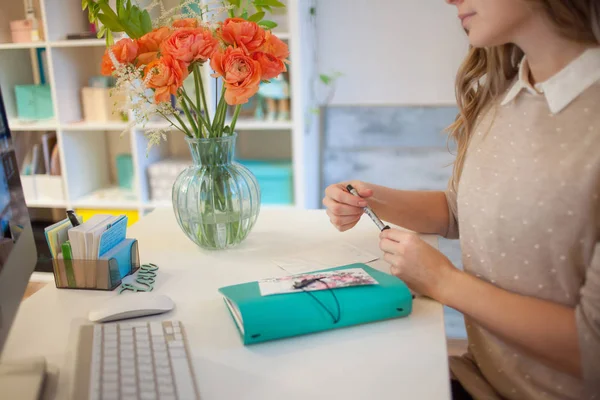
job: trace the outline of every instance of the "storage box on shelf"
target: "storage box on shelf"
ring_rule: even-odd
[[[292,163],[288,161],[247,160],[239,160],[240,163],[245,166],[256,176],[261,192],[261,204],[270,205],[289,205],[293,204],[293,194]]]

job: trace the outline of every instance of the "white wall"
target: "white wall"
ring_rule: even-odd
[[[468,48],[468,41],[458,19],[455,7],[447,5],[444,0],[317,0],[317,15],[318,65],[320,73],[341,72],[345,75],[339,79],[335,95],[331,103],[337,105],[349,105],[414,104],[423,105],[455,103],[454,82],[456,72]]]

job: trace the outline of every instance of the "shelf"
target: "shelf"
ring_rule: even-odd
[[[272,32],[275,36],[282,40],[288,40],[291,38],[291,34],[288,32]]]
[[[66,131],[121,131],[125,130],[129,128],[129,123],[125,122],[109,121],[105,122],[83,121],[65,124],[61,128]]]
[[[245,120],[241,119],[236,122],[236,130],[289,130],[293,129],[293,121],[264,121],[249,119]],[[148,122],[144,127],[140,126],[137,126],[138,129],[144,129],[148,130],[153,129],[164,129],[169,128],[170,124],[167,122]],[[230,124],[232,122],[227,120],[226,124]],[[171,129],[177,129],[171,126]]]
[[[97,47],[106,46],[106,41],[103,39],[75,39],[71,40],[63,40],[50,42],[50,47],[62,48],[69,47]]]
[[[11,131],[51,131],[57,129],[57,123],[55,119],[41,120],[34,121],[15,119],[10,119],[8,123]]]
[[[73,208],[93,208],[116,209],[137,209],[139,204],[134,191],[117,187],[110,187],[95,191],[74,201],[73,202]]]
[[[48,44],[45,42],[29,42],[27,43],[0,43],[0,50],[7,49],[27,49],[42,48],[46,46]]]
[[[65,208],[67,207],[66,202],[62,201],[46,200],[35,200],[31,201],[27,201],[26,203],[27,207],[32,208]]]
[[[249,119],[247,120],[241,119],[237,121],[235,129],[238,131],[241,130],[290,130],[294,127],[292,121],[277,121],[255,120]],[[227,122],[228,124],[231,122]]]

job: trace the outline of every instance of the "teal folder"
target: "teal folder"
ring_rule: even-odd
[[[300,292],[262,296],[257,281],[226,287],[219,289],[237,327],[243,342],[246,345],[340,328],[407,316],[412,312],[412,295],[405,283],[396,277],[372,268],[364,264],[354,264],[319,271],[322,272],[353,268],[362,268],[377,281],[378,285],[367,285],[309,292],[319,300],[318,302],[307,292]],[[337,316],[337,304],[331,292],[334,292],[339,304],[339,321],[335,322],[331,315]]]

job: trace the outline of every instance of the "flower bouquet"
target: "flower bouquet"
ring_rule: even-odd
[[[116,0],[116,11],[109,7],[106,0],[83,0],[84,9],[88,6],[90,20],[102,22],[101,34],[107,37],[107,48],[102,60],[101,72],[116,77],[116,90],[125,91],[129,99],[126,107],[132,114],[132,123],[143,126],[151,116],[158,115],[170,124],[168,128],[146,130],[150,147],[167,138],[167,133],[174,130],[184,133],[194,163],[179,175],[173,186],[172,194],[173,208],[180,227],[193,242],[205,249],[223,249],[239,244],[252,229],[260,210],[260,189],[255,178],[249,170],[234,161],[236,134],[235,128],[241,106],[258,92],[260,83],[269,81],[287,70],[289,47],[271,31],[275,24],[264,19],[267,12],[284,5],[276,0],[226,0],[210,5],[201,0],[183,2],[175,8],[166,11],[160,2],[153,2],[142,10],[128,0]],[[210,108],[206,96],[207,85],[202,70],[209,65],[220,89],[219,101]],[[235,106],[231,120],[227,121],[228,106]],[[159,9],[159,16],[153,20],[149,17],[153,9]],[[187,90],[184,81],[188,81],[195,90]],[[113,43],[116,34],[126,35]],[[224,14],[228,17],[219,20],[214,17]]]

